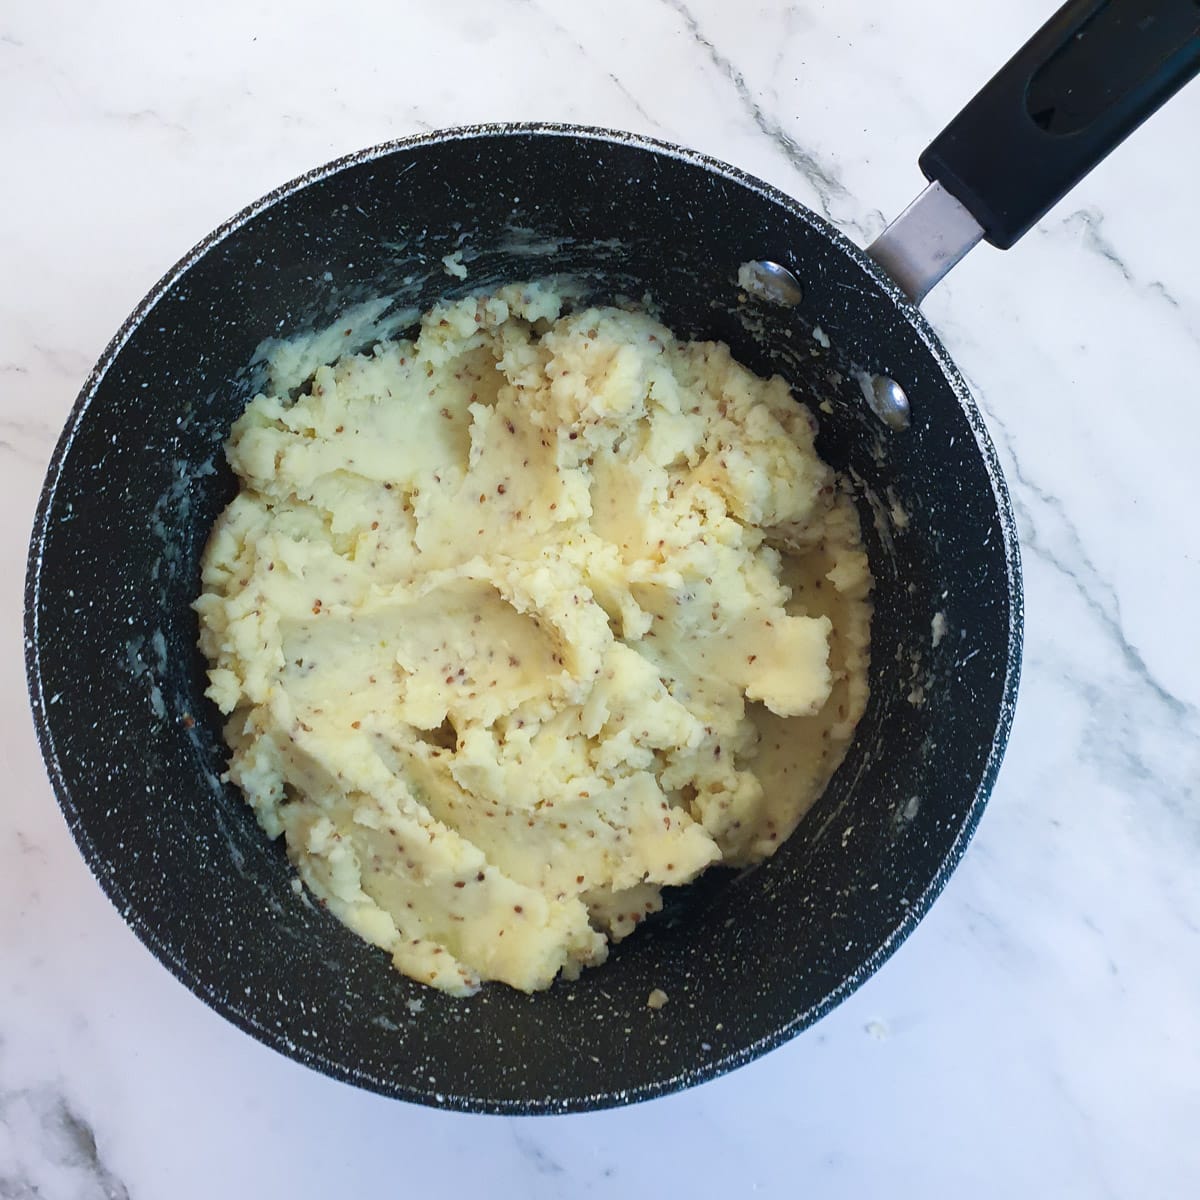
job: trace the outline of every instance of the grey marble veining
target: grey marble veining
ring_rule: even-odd
[[[0,1195],[9,1200],[35,1200],[47,1196],[70,1197],[74,1200],[129,1200],[129,1191],[101,1159],[92,1125],[72,1108],[62,1092],[48,1086],[0,1093],[0,1178]]]

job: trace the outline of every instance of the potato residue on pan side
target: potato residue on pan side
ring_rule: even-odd
[[[871,582],[855,509],[813,447],[815,422],[779,378],[761,380],[736,363],[722,344],[680,342],[646,314],[612,308],[569,310],[571,295],[551,282],[511,287],[429,311],[415,341],[384,341],[368,353],[344,355],[303,382],[279,371],[234,426],[226,451],[242,489],[215,525],[204,559],[199,642],[210,664],[210,696],[228,717],[229,771],[271,838],[281,835],[304,883],[333,913],[415,979],[463,995],[490,978],[533,991],[605,959],[608,946],[661,906],[660,888],[689,882],[712,863],[749,864],[773,853],[826,785],[865,705]]]

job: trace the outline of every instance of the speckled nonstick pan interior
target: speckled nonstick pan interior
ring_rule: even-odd
[[[833,228],[784,195],[712,159],[627,135],[562,126],[490,126],[431,135],[359,153],[285,186],[214,232],[154,289],[117,335],[84,387],[50,465],[34,528],[27,584],[27,663],[33,709],[49,773],[73,835],[104,889],[151,951],[207,1004],[267,1044],[326,1073],[398,1098],[475,1111],[540,1113],[618,1105],[687,1086],[739,1065],[805,1028],[861,983],[909,933],[943,885],[978,821],[1007,740],[1019,669],[1022,597],[1013,520],[992,447],[963,381],[906,293]],[[710,872],[581,979],[529,997],[495,984],[462,1001],[415,984],[296,890],[281,845],[267,843],[237,791],[219,780],[225,758],[218,715],[206,700],[192,602],[208,528],[236,490],[221,445],[259,380],[253,353],[264,339],[322,327],[357,301],[386,294],[411,307],[553,272],[577,275],[598,301],[651,294],[663,320],[683,338],[722,338],[758,374],[782,373],[820,417],[819,451],[853,479],[876,583],[869,705],[847,758],[819,802],[773,859],[744,874]],[[916,297],[978,238],[1007,247],[1087,170],[1200,68],[1200,9],[1183,0],[1146,0],[1138,7],[1070,0],[937,138],[920,160],[932,188],[892,228],[898,235],[877,255]],[[750,301],[736,284],[740,264],[766,258],[793,270],[804,290],[797,308]],[[892,432],[867,409],[860,372],[901,382],[912,404],[911,428]],[[470,270],[465,282],[447,275],[440,260],[460,250]],[[659,1012],[645,1003],[655,987],[670,997]]]
[[[470,1110],[541,1112],[615,1105],[682,1087],[736,1066],[804,1028],[864,980],[911,930],[956,862],[979,816],[1003,751],[1018,674],[1021,600],[1015,532],[993,452],[967,389],[919,314],[844,237],[787,197],[712,160],[625,136],[548,126],[479,128],[417,139],[361,153],[283,188],[221,228],[164,279],[121,330],[87,383],[54,455],[36,523],[28,582],[28,664],[33,704],[49,771],[72,832],[104,889],[151,951],[208,1004],[265,1043],[330,1074],[397,1097]],[[255,387],[254,350],[266,338],[321,326],[357,300],[386,293],[412,306],[554,271],[579,275],[598,299],[650,294],[679,336],[723,339],[757,373],[781,372],[819,412],[822,454],[855,477],[876,585],[870,705],[849,755],[823,798],[773,860],[742,875],[710,873],[582,979],[530,997],[496,985],[457,1001],[399,976],[388,961],[295,891],[281,844],[268,844],[236,789],[218,780],[226,757],[195,641],[199,559],[210,524],[236,490],[221,444]],[[763,257],[791,266],[806,288],[801,306],[788,310],[749,302],[735,282],[740,263]],[[883,372],[902,381],[914,405],[912,428],[893,434],[867,409],[854,369]],[[448,277],[440,258],[461,249],[470,278]],[[670,997],[657,1013],[645,1001],[656,986]],[[935,613],[948,630],[934,645]]]

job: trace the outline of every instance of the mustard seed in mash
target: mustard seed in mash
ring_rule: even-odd
[[[757,379],[720,344],[681,342],[645,313],[609,307],[571,308],[571,296],[550,281],[438,306],[423,316],[416,341],[384,339],[366,353],[329,354],[293,400],[278,380],[249,404],[226,445],[242,489],[216,523],[204,557],[199,642],[210,665],[208,694],[228,717],[229,771],[269,837],[282,836],[303,883],[355,932],[388,952],[399,971],[456,995],[492,979],[531,991],[605,959],[607,948],[660,906],[660,889],[689,882],[713,863],[748,865],[773,853],[820,793],[843,756],[866,700],[871,579],[853,504],[813,448],[815,422],[780,379]]]

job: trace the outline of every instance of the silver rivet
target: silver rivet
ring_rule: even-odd
[[[739,286],[755,298],[777,306],[792,307],[800,303],[803,297],[802,288],[792,272],[780,264],[766,260],[744,262],[739,269],[737,279]]]
[[[911,419],[911,413],[909,401],[902,387],[894,380],[885,376],[874,376],[867,398],[872,410],[887,426],[900,432],[909,428]]]

